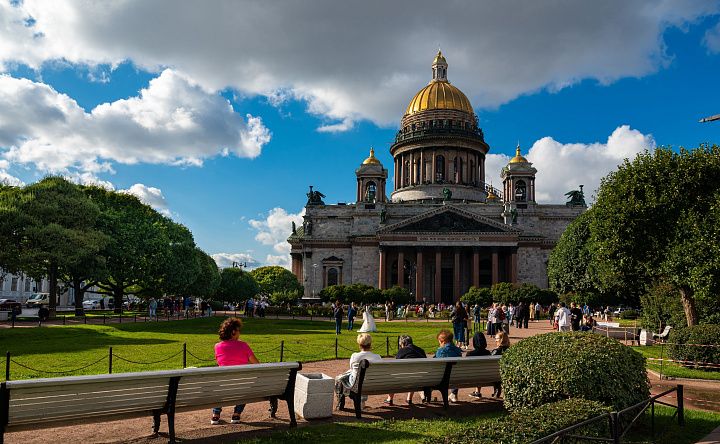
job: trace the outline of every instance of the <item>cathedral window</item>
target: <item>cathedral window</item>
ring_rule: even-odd
[[[516,182],[515,187],[515,200],[518,201],[525,201],[527,196],[526,185],[524,181],[520,180]]]
[[[366,202],[374,202],[376,201],[376,197],[377,189],[375,182],[371,181],[367,183],[365,191],[365,198]]]
[[[327,286],[338,285],[339,283],[339,274],[337,268],[329,268],[327,272]]]
[[[12,277],[11,282],[11,287],[10,291],[14,291],[13,292],[18,290],[18,277]]]
[[[439,182],[443,181],[445,177],[445,161],[444,156],[440,155],[439,154],[436,158],[435,173],[435,180]]]

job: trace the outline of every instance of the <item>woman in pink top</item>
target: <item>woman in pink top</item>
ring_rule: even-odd
[[[220,340],[214,347],[216,360],[219,366],[254,364],[258,364],[259,362],[248,344],[239,340],[240,331],[242,327],[242,321],[234,316],[225,320],[221,325],[218,332]],[[240,415],[244,409],[245,404],[239,404],[234,407],[234,411],[231,420],[232,425],[240,422]],[[221,407],[212,408],[212,415],[211,424],[216,425],[220,424],[220,419]]]

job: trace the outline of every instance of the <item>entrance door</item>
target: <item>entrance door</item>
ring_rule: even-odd
[[[454,284],[454,273],[452,268],[441,268],[441,301],[446,304],[453,304]]]

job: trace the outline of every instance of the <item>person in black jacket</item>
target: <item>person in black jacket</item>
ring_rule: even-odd
[[[421,348],[413,344],[412,338],[406,334],[399,337],[398,346],[399,347],[398,352],[395,357],[397,359],[427,358],[426,352]],[[390,393],[384,403],[388,405],[393,405],[394,394]],[[409,405],[413,404],[412,400],[414,392],[409,392],[405,401]],[[421,397],[422,401],[424,402],[424,397]]]
[[[483,332],[476,332],[472,339],[473,350],[467,352],[465,357],[480,356],[488,356],[492,353],[487,349],[487,341]],[[476,398],[481,398],[481,387],[478,386],[474,392],[468,395],[471,397]]]
[[[490,352],[491,356],[501,355],[509,348],[510,344],[508,335],[504,332],[499,332],[495,335],[495,339],[497,347]],[[498,383],[494,383],[494,391],[491,397],[495,397],[499,398],[501,394],[501,382],[496,382]]]

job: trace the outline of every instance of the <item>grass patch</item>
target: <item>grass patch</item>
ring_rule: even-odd
[[[372,422],[346,422],[302,427],[295,430],[275,432],[268,436],[256,438],[248,442],[255,444],[295,443],[318,442],[325,444],[363,444],[369,441],[387,444],[407,444],[421,442],[427,439],[449,436],[459,436],[469,428],[479,428],[485,421],[506,415],[499,412],[494,412],[472,417],[456,417],[433,420],[420,420],[414,419],[401,421],[387,420]],[[720,424],[720,414],[685,409],[685,427],[680,427],[673,416],[675,409],[662,406],[655,406],[655,439],[651,441],[650,411],[631,428],[623,442],[667,444],[692,444],[703,438]]]
[[[182,344],[187,342],[187,366],[214,366],[213,346],[218,341],[217,330],[223,317],[214,317],[179,321],[147,322],[99,325],[78,325],[4,329],[0,330],[0,351],[10,351],[12,356],[11,379],[22,379],[42,377],[107,373],[109,348],[113,346],[113,373],[182,368]],[[280,341],[285,340],[284,360],[313,361],[335,359],[335,344],[334,323],[325,321],[284,320],[252,318],[246,319],[241,338],[250,344],[261,362],[277,362],[280,358]],[[410,334],[418,345],[431,353],[437,346],[435,336],[441,328],[449,328],[450,323],[400,322],[378,323],[380,332],[373,334],[375,351],[383,355],[387,353],[386,340],[391,354],[396,352],[397,335]],[[347,358],[357,349],[355,332],[344,331],[338,338],[338,358]],[[86,369],[74,370],[96,361],[100,361]],[[43,372],[27,369],[23,365]]]
[[[302,427],[295,430],[276,432],[266,437],[256,438],[247,442],[255,444],[295,443],[320,442],[324,444],[364,444],[368,442],[390,444],[408,444],[421,442],[426,438],[453,436],[468,427],[478,426],[489,419],[504,415],[502,413],[494,412],[472,417],[467,417],[430,420],[422,420],[414,419],[398,421],[394,420],[385,420],[373,422],[342,422],[313,426]]]
[[[720,371],[710,371],[699,369],[687,368],[675,363],[669,362],[663,362],[661,367],[660,361],[646,361],[646,367],[651,370],[660,373],[662,369],[662,374],[670,377],[715,380],[720,380]],[[669,359],[667,347],[657,345],[647,346],[632,347],[637,351],[647,358],[660,358]]]

